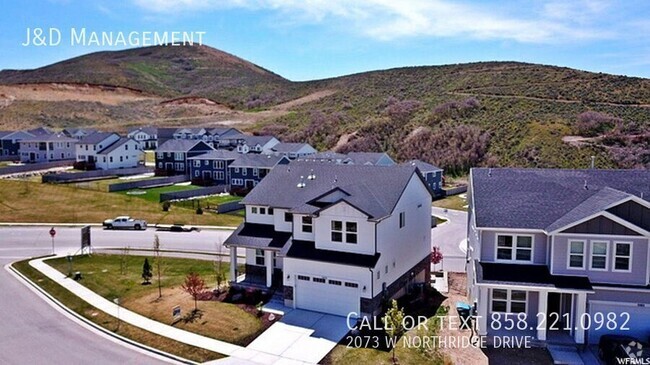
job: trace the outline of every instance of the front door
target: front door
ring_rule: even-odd
[[[548,293],[547,312],[547,328],[550,330],[569,330],[570,328],[571,319],[572,295],[567,293]]]
[[[29,156],[29,160],[33,162],[35,161],[35,154],[34,152],[30,152]]]

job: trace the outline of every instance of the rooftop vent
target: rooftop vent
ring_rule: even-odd
[[[491,177],[492,175],[492,170],[490,167],[488,170],[488,177]]]
[[[313,169],[311,169],[310,173],[307,178],[309,180],[314,180],[316,179],[316,175],[314,173]]]
[[[585,190],[589,190],[587,180],[584,180],[584,186],[583,186]]]
[[[306,187],[306,185],[304,181],[304,176],[300,176],[301,180],[297,185],[298,188],[302,188]]]

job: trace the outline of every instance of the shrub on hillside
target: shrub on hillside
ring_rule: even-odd
[[[403,123],[407,123],[413,116],[423,105],[420,101],[410,99],[401,101],[391,96],[387,99],[385,108],[384,112],[392,121]]]
[[[435,107],[432,112],[432,118],[435,120],[441,120],[450,119],[458,117],[465,117],[469,115],[474,110],[480,108],[481,105],[477,98],[471,97],[461,101],[452,101],[441,104]]]
[[[578,115],[577,122],[575,126],[577,134],[582,136],[589,137],[596,136],[611,130],[618,126],[622,126],[622,119],[611,116],[607,114],[593,111],[587,111]]]

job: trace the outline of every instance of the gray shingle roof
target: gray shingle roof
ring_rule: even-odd
[[[303,147],[307,146],[311,147],[309,144],[305,143],[287,143],[283,142],[277,144],[273,147],[272,148],[273,151],[284,153],[297,152],[303,148]]]
[[[325,163],[297,161],[287,165],[276,166],[243,200],[244,204],[262,205],[290,209],[294,211],[305,211],[316,212],[319,208],[318,204],[314,204],[314,199],[318,198],[338,187],[349,195],[342,199],[366,213],[372,218],[380,218],[390,215],[395,205],[416,169],[409,166],[396,166],[341,165]],[[305,183],[305,187],[301,188],[297,186],[301,181]],[[312,174],[316,177],[312,181],[307,178]]]
[[[279,232],[274,230],[274,226],[270,225],[251,223],[243,223],[225,240],[225,245],[232,245],[240,247],[267,249],[279,249],[283,248],[291,236],[291,232]]]
[[[122,146],[132,139],[123,137],[121,138],[99,152],[99,154],[107,154],[113,151]]]
[[[280,156],[276,156],[260,154],[240,154],[235,160],[229,167],[248,167],[267,168],[271,168],[277,165],[284,157]]]
[[[218,160],[231,159],[233,160],[239,157],[240,154],[232,151],[224,150],[215,150],[196,156],[187,158],[190,160]]]
[[[394,163],[394,162],[386,153],[380,152],[351,152],[346,155],[352,160],[354,164],[362,164],[360,165],[367,164],[376,165],[382,158],[386,158]]]
[[[61,133],[56,133],[54,134],[35,135],[35,136],[23,139],[19,142],[69,142],[76,143],[79,141],[74,138],[68,137]]]
[[[141,131],[150,135],[156,135],[157,133],[157,129],[158,128],[149,126],[150,127],[137,127],[129,129],[128,132],[129,134],[134,132]]]
[[[588,291],[594,290],[588,277],[584,276],[552,275],[546,265],[505,264],[501,263],[479,262],[476,266],[476,279],[478,283],[489,283],[513,285],[520,285],[551,288],[558,289],[574,289]]]
[[[189,140],[183,139],[175,140],[177,139],[172,139],[165,142],[156,149],[156,152],[186,152],[199,143],[205,143],[200,140]]]
[[[442,171],[442,169],[426,162],[419,160],[411,160],[406,162],[402,164],[418,167],[419,170],[424,173],[435,171]]]
[[[40,136],[53,134],[53,132],[47,128],[43,127],[40,127],[32,129],[25,131],[35,136]]]
[[[599,169],[579,170],[557,169],[474,168],[471,172],[471,184],[477,227],[516,228],[537,229],[546,230],[550,227],[556,227],[568,220],[583,217],[588,213],[604,207],[615,199],[626,194],[643,197],[647,202],[650,198],[650,170],[603,170]],[[565,215],[569,217],[561,220]]]
[[[117,135],[116,133],[112,132],[96,132],[89,135],[82,137],[79,141],[80,144],[95,144],[99,143],[103,141],[107,138],[113,135]]]
[[[372,268],[376,266],[381,254],[378,252],[373,255],[364,254],[349,252],[320,249],[315,247],[315,243],[310,241],[292,240],[285,254],[287,257],[322,262],[326,262],[347,265]]]
[[[242,135],[243,136],[242,138],[249,146],[253,146],[257,144],[263,146],[275,138],[274,136],[264,135],[266,136],[260,136]]]

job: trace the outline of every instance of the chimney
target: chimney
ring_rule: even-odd
[[[491,177],[492,175],[492,170],[490,167],[488,170],[488,177]]]
[[[585,190],[589,190],[587,182],[587,180],[584,180],[584,188]]]
[[[595,169],[595,156],[592,155],[591,158],[591,169]]]

